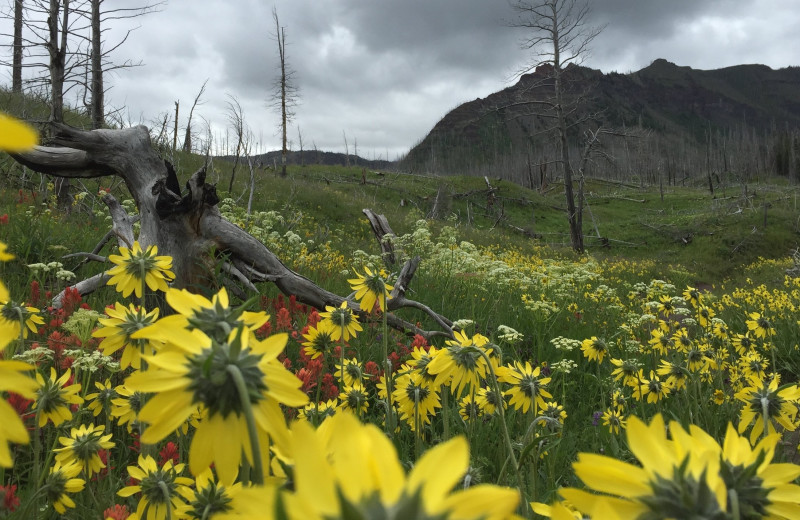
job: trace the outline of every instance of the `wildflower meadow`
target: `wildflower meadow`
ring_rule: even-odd
[[[0,518],[149,519],[405,519],[409,518],[706,519],[800,519],[798,408],[800,404],[800,256],[742,265],[740,281],[698,285],[684,269],[650,261],[568,256],[553,251],[477,246],[453,222],[438,227],[418,217],[392,242],[399,257],[424,259],[412,285],[417,298],[451,319],[452,335],[410,335],[389,326],[386,311],[398,277],[377,254],[336,247],[300,225],[284,232],[278,211],[259,211],[248,217],[233,199],[224,199],[219,208],[227,218],[252,233],[299,271],[350,294],[341,306],[313,309],[267,285],[243,298],[225,287],[173,288],[172,260],[147,243],[114,248],[102,270],[110,276],[107,286],[87,298],[69,287],[76,277],[59,262],[19,263],[41,245],[0,221],[0,393]],[[28,226],[57,226],[60,218],[50,206],[20,198],[9,219],[28,219]],[[35,139],[18,122],[2,117],[1,146],[10,152],[32,145]],[[430,321],[430,316],[409,314],[403,319]]]

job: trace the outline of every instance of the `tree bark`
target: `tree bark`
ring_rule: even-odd
[[[91,5],[91,31],[92,43],[91,66],[91,120],[93,129],[103,128],[104,123],[104,86],[102,60],[102,52],[100,7],[103,0],[92,0]]]
[[[310,280],[286,267],[276,255],[255,238],[223,217],[216,206],[218,199],[215,186],[205,183],[206,169],[200,169],[191,176],[182,192],[172,165],[160,158],[152,146],[147,128],[142,126],[117,130],[103,129],[84,131],[61,124],[53,124],[53,146],[37,146],[33,151],[12,155],[17,161],[39,172],[70,178],[91,178],[116,175],[123,179],[139,210],[140,228],[138,240],[143,249],[154,244],[158,246],[159,253],[173,257],[174,287],[187,288],[206,285],[216,263],[225,258],[228,270],[244,277],[251,283],[270,281],[287,295],[295,295],[300,302],[322,309],[326,306],[340,306],[345,298],[320,287]],[[419,259],[402,269],[396,297],[389,301],[389,311],[408,306],[428,313],[437,323],[446,327],[444,331],[429,331],[423,330],[391,313],[387,315],[388,323],[396,329],[429,337],[440,335],[452,337],[451,321],[417,302],[405,298],[405,291]],[[123,243],[131,240],[131,221],[121,208],[104,199],[111,211],[118,236]],[[87,292],[102,287],[102,276],[74,284],[78,289]]]
[[[13,47],[12,70],[12,92],[18,94],[22,93],[22,64],[23,54],[22,31],[23,26],[24,0],[14,0],[14,24]]]

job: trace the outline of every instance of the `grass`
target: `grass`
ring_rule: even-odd
[[[579,256],[568,249],[562,190],[555,183],[541,193],[491,178],[495,199],[489,199],[484,178],[407,175],[340,167],[294,166],[285,179],[260,169],[251,219],[244,217],[247,177],[241,169],[231,194],[226,193],[231,165],[215,160],[209,175],[223,199],[229,196],[239,203],[221,202],[221,210],[234,221],[247,226],[293,268],[336,293],[350,294],[347,278],[364,265],[381,268],[377,244],[361,211],[364,207],[385,214],[399,237],[395,244],[402,258],[418,254],[424,259],[408,294],[451,318],[471,320],[462,324],[472,342],[486,336],[504,371],[515,362],[532,364],[550,397],[545,401],[562,406],[567,418],[542,409],[524,412],[509,405],[503,424],[492,412],[465,420],[458,415],[460,400],[476,396],[491,382],[485,373],[478,388],[456,396],[446,383],[436,390],[446,402],[417,433],[404,421],[390,436],[403,464],[413,465],[419,452],[457,435],[465,435],[471,447],[469,480],[517,487],[526,500],[552,501],[562,486],[582,486],[571,466],[579,452],[603,453],[628,462],[635,457],[624,436],[603,426],[599,415],[612,409],[616,391],[622,397],[621,414],[649,419],[659,413],[685,426],[695,424],[720,441],[728,422],[740,423],[741,392],[775,371],[784,385],[796,385],[800,369],[795,356],[800,336],[795,310],[800,307],[799,278],[785,274],[795,266],[788,254],[798,246],[797,187],[780,183],[717,187],[714,197],[701,187],[655,189],[589,180],[586,186],[588,209],[584,219],[589,253]],[[65,215],[57,212],[47,180],[29,172],[21,188],[1,190],[0,238],[18,258],[0,266],[0,276],[16,299],[32,299],[31,281],[54,293],[67,283],[52,271],[32,271],[27,264],[60,262],[80,279],[107,267],[94,262],[77,268],[79,261],[63,254],[91,250],[110,224],[94,193],[111,180],[86,181],[87,194]],[[260,307],[272,316],[259,335],[284,331],[289,333],[282,363],[303,381],[303,389],[313,400],[319,384],[324,400],[338,397],[335,349],[319,361],[310,360],[301,346],[315,312],[277,294],[273,286],[262,283]],[[384,419],[375,368],[382,365],[382,346],[386,341],[399,378],[421,340],[383,331],[380,318],[363,318],[364,332],[342,348],[363,365],[370,404],[362,419],[383,428]],[[107,414],[96,420],[83,405],[76,409],[72,423],[104,421],[116,442],[111,480],[86,483],[91,492],[76,495],[77,506],[66,517],[94,517],[114,503],[135,507],[137,498],[125,499],[114,494],[126,480],[124,467],[134,461],[124,448],[134,442],[130,431]],[[669,374],[654,374],[665,362],[681,366],[685,383],[652,402],[614,376],[610,358],[635,361],[642,369],[641,379],[666,381]],[[48,311],[42,329],[12,347],[19,353],[41,344],[53,349],[62,341],[74,347],[76,335],[63,325],[71,316]],[[37,459],[30,447],[17,447],[15,467],[6,471],[3,483],[18,483],[23,504],[34,500],[31,475]],[[687,286],[700,286],[703,302],[730,331],[726,337],[700,321],[700,311],[681,295]],[[752,312],[768,317],[774,336],[756,337],[751,350],[739,352],[733,340],[751,330]],[[685,351],[675,343],[660,350],[657,331],[672,337],[685,331],[703,366],[688,367]],[[103,364],[96,372],[82,372],[83,392],[108,376],[118,386],[125,375]],[[182,181],[203,164],[202,157],[180,153],[171,154]],[[120,298],[108,287],[82,302],[99,312]],[[518,475],[503,465],[509,450],[500,440],[505,429],[523,469]],[[599,362],[588,359],[583,350],[596,338],[609,349]],[[787,433],[778,460],[796,462],[796,442]],[[96,349],[98,340],[84,340],[70,355],[79,361]],[[22,171],[6,160],[2,169],[7,186],[19,181]],[[66,429],[48,426],[42,429],[44,446],[51,446]],[[190,443],[186,433],[170,436],[184,462]],[[403,310],[402,318],[433,328],[431,320],[417,311]],[[440,193],[441,220],[426,219]],[[547,427],[531,426],[538,415],[552,413]],[[498,329],[502,324],[518,331],[520,338],[505,337]],[[58,363],[45,358],[35,361],[42,373]],[[595,225],[608,244],[591,237]],[[449,344],[435,339],[432,346],[442,351]],[[797,423],[797,404],[792,400],[792,422]],[[116,196],[126,198],[124,187],[114,186]],[[517,228],[541,235],[534,240]],[[515,387],[502,381],[503,390],[510,393]],[[166,449],[162,442],[151,453]]]

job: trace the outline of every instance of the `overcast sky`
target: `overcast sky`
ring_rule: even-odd
[[[203,82],[208,79],[203,105],[195,112],[211,124],[216,138],[224,135],[228,95],[238,99],[262,152],[279,148],[278,114],[269,107],[271,87],[279,72],[271,9],[275,7],[286,32],[288,60],[301,96],[289,137],[297,149],[299,124],[306,149],[314,144],[321,150],[344,151],[343,131],[352,150],[356,140],[360,156],[395,159],[421,139],[451,109],[468,100],[486,96],[515,82],[515,73],[531,60],[529,54],[519,49],[526,32],[507,26],[516,16],[507,0],[169,0],[159,11],[136,20],[111,23],[105,39],[110,46],[131,27],[140,26],[114,54],[116,61],[143,60],[144,66],[126,70],[106,80],[111,89],[106,98],[108,105],[126,108],[126,119],[151,125],[162,113],[174,113],[174,101],[180,100],[182,127],[190,104]],[[584,65],[604,71],[630,72],[645,67],[657,58],[705,70],[746,63],[761,63],[777,68],[800,64],[800,0],[591,0],[591,25],[605,25]],[[107,8],[145,4],[144,0],[104,0]],[[1,80],[10,85],[10,70],[5,70]]]

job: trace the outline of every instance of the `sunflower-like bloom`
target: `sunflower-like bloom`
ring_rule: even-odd
[[[449,384],[453,394],[460,396],[465,387],[471,392],[478,389],[480,385],[480,380],[486,377],[488,369],[486,359],[482,354],[486,354],[484,347],[488,342],[488,338],[478,333],[471,338],[461,331],[455,331],[455,340],[448,340],[444,348],[436,352],[434,357],[427,366],[429,373],[437,376],[434,385],[439,386],[443,384]]]
[[[76,461],[72,461],[65,464],[56,462],[50,471],[45,480],[43,492],[47,499],[59,514],[64,514],[67,508],[75,508],[75,503],[68,494],[74,494],[83,490],[85,486],[85,480],[78,477],[82,470],[81,465]]]
[[[609,351],[607,343],[593,335],[591,338],[583,340],[581,344],[581,349],[585,357],[586,357],[591,361],[597,361],[598,363],[602,363],[604,356],[608,354]]]
[[[132,305],[125,306],[117,301],[114,306],[106,308],[107,318],[99,318],[99,322],[103,327],[92,333],[93,337],[103,338],[98,347],[106,356],[110,356],[121,348],[124,348],[120,361],[120,368],[124,369],[130,366],[138,370],[141,365],[141,355],[153,353],[158,342],[148,340],[143,338],[135,339],[130,336],[136,332],[155,323],[158,318],[159,312],[158,308],[147,313],[143,308]]]
[[[358,383],[360,383],[367,377],[365,373],[362,365],[356,358],[344,359],[344,365],[340,364],[335,365],[337,375],[343,374],[343,382],[344,386],[351,387]]]
[[[115,389],[111,384],[110,379],[107,378],[104,382],[96,381],[94,384],[98,391],[86,395],[85,399],[90,402],[87,408],[92,412],[94,417],[98,416],[103,412],[107,415],[110,413],[112,405],[112,400],[116,399],[118,395]]]
[[[337,330],[330,321],[324,320],[318,323],[316,327],[312,326],[308,326],[308,332],[302,336],[307,340],[302,343],[306,355],[313,359],[317,358],[332,351],[335,345],[335,341],[334,336]],[[341,329],[339,332],[341,336]]]
[[[0,150],[8,152],[20,152],[28,150],[32,148],[38,144],[38,134],[35,129],[24,123],[3,113],[0,113]]]
[[[483,415],[493,415],[496,413],[499,406],[503,406],[504,410],[507,406],[504,397],[501,393],[496,392],[493,388],[483,387],[478,390],[478,391],[475,397],[475,402],[479,407]]]
[[[615,381],[622,381],[623,384],[629,386],[635,386],[638,381],[637,377],[641,366],[640,362],[634,358],[624,359],[611,358],[610,360],[611,364],[615,367],[611,374]]]
[[[68,437],[59,437],[59,441],[64,447],[54,449],[56,462],[63,465],[73,462],[77,462],[88,477],[106,467],[99,455],[99,451],[111,449],[115,443],[111,441],[112,433],[104,434],[104,426],[82,425],[77,428],[72,428]]]
[[[537,366],[534,370],[528,360],[523,364],[516,360],[513,365],[501,367],[498,374],[498,380],[512,386],[505,393],[511,396],[509,404],[516,409],[521,409],[524,414],[535,404],[537,409],[545,407],[545,398],[553,398],[551,394],[544,388],[551,381],[551,377],[540,377],[541,369]]]
[[[117,291],[122,293],[123,297],[128,297],[132,292],[140,299],[143,295],[143,282],[150,290],[165,292],[168,288],[168,282],[175,278],[172,268],[172,258],[168,256],[159,256],[157,246],[152,244],[144,252],[137,240],[131,249],[124,247],[120,247],[120,255],[109,255],[108,259],[116,265],[105,273],[112,277],[108,280],[107,285],[116,286]]]
[[[184,468],[184,464],[173,465],[172,460],[168,460],[160,469],[152,456],[139,455],[138,466],[127,466],[129,477],[139,483],[125,487],[116,492],[119,496],[128,497],[136,493],[141,493],[136,512],[139,520],[166,520],[169,510],[171,518],[183,518],[189,507],[186,502],[192,500],[194,494],[190,488],[193,482],[191,478],[180,476]]]
[[[685,301],[695,308],[702,303],[702,293],[696,288],[689,286],[688,285],[682,294]]]
[[[642,400],[647,395],[647,403],[656,403],[665,398],[669,395],[673,388],[668,381],[661,381],[657,374],[650,370],[650,379],[646,379],[641,370],[638,376],[638,382],[633,391],[633,397],[638,400]]]
[[[776,332],[771,323],[765,316],[757,312],[753,312],[748,315],[750,319],[745,322],[749,331],[753,332],[756,338],[764,339],[775,335]]]
[[[238,496],[242,488],[241,482],[226,486],[215,480],[212,470],[208,468],[195,477],[195,485],[193,496],[189,501],[187,514],[187,518],[199,520],[209,518],[217,518],[217,514],[223,514],[230,511],[236,511],[238,507]]]
[[[336,414],[338,407],[338,401],[334,399],[321,402],[317,403],[311,402],[301,409],[299,411],[298,418],[310,421],[315,424],[320,424],[326,418]]]
[[[627,434],[629,444],[641,467],[603,456],[581,453],[573,466],[577,474],[590,490],[605,494],[600,495],[572,488],[562,489],[559,493],[584,513],[596,518],[762,518],[787,519],[800,518],[800,487],[792,482],[800,475],[800,466],[793,464],[772,464],[772,460],[780,435],[774,434],[765,437],[753,448],[746,438],[739,436],[730,423],[722,446],[700,428],[692,425],[687,432],[676,422],[670,423],[671,440],[667,440],[665,425],[659,413],[648,426],[635,417],[631,417]]]
[[[416,463],[410,474],[406,476],[393,444],[376,426],[362,424],[350,413],[340,413],[326,420],[316,432],[307,422],[296,422],[292,429],[292,455],[294,459],[294,492],[282,491],[286,513],[290,520],[356,517],[363,518],[427,518],[438,517],[491,520],[511,517],[519,499],[517,490],[484,484],[452,493],[451,489],[461,480],[469,466],[469,445],[462,436],[442,443],[426,452]],[[262,493],[262,501],[275,500],[269,493]]]
[[[347,301],[343,301],[340,307],[326,306],[326,312],[320,313],[320,317],[323,318],[322,322],[328,322],[333,325],[332,340],[337,341],[343,338],[344,341],[349,341],[351,337],[355,338],[358,332],[363,330],[358,321],[358,317],[352,311],[348,306]]]
[[[468,422],[482,416],[482,411],[475,401],[475,397],[471,394],[466,394],[459,402],[459,414],[464,421]]]
[[[602,417],[603,425],[607,427],[612,434],[619,434],[620,430],[624,430],[626,426],[626,420],[622,411],[617,408],[609,408],[603,413]]]
[[[0,398],[0,467],[11,467],[14,463],[8,443],[27,444],[29,440],[28,433],[18,414],[4,399]],[[0,360],[0,392],[12,391],[29,399],[35,398],[38,385],[37,381],[23,373],[34,369],[29,364],[13,360]]]
[[[197,329],[210,338],[221,343],[226,341],[231,332],[241,324],[251,333],[251,339],[255,339],[254,332],[267,322],[271,316],[263,312],[252,312],[244,310],[244,306],[238,307],[231,307],[227,292],[224,287],[209,300],[201,295],[194,294],[184,289],[169,288],[166,292],[166,301],[177,313],[162,318],[152,325],[133,335],[134,338],[143,338],[155,341],[166,342],[170,341],[174,334],[181,334],[176,329]]]
[[[71,376],[71,369],[67,370],[61,377],[57,377],[55,368],[51,368],[50,377],[46,380],[40,373],[36,372],[36,379],[39,384],[35,394],[35,401],[32,408],[37,411],[39,427],[43,427],[50,419],[55,427],[72,418],[72,412],[69,405],[78,405],[84,402],[83,398],[79,395],[81,384],[67,384]]]
[[[395,382],[393,392],[394,403],[398,406],[400,413],[400,418],[406,421],[412,431],[416,431],[418,423],[421,426],[429,423],[437,408],[441,408],[440,399],[435,385],[428,381],[416,370],[402,375]]]
[[[750,435],[750,440],[753,444],[765,432],[765,421],[768,429],[768,435],[776,432],[774,421],[787,430],[794,431],[796,427],[797,405],[800,400],[800,388],[796,385],[788,385],[783,388],[778,388],[778,377],[773,377],[768,383],[756,376],[751,376],[749,380],[750,385],[735,394],[735,398],[744,403],[738,428],[739,433],[743,433],[752,422],[753,426]]]
[[[243,385],[259,432],[259,444],[266,447],[261,454],[266,457],[267,436],[271,437],[281,449],[285,449],[289,437],[280,404],[298,408],[308,403],[308,397],[300,389],[301,381],[285,368],[278,358],[287,343],[287,334],[277,334],[259,342],[242,325],[231,331],[225,342],[217,342],[199,330],[173,329],[166,344],[155,356],[144,356],[151,368],[129,376],[125,384],[131,389],[147,393],[155,393],[139,412],[138,419],[150,425],[141,436],[142,442],[150,444],[158,442],[178,428],[203,404],[208,414],[199,424],[190,445],[189,464],[191,472],[196,475],[214,463],[221,481],[231,485],[238,474],[242,452],[253,465],[252,441],[247,426],[246,414],[239,384]]]
[[[29,331],[35,333],[38,331],[38,325],[43,325],[44,321],[40,314],[40,310],[36,308],[12,301],[6,300],[0,300],[0,336],[4,336],[9,339],[15,339],[20,337],[27,338]]]
[[[432,346],[427,348],[419,347],[414,347],[411,353],[411,358],[408,362],[409,366],[419,372],[426,381],[432,383],[436,380],[436,375],[429,372],[428,368],[431,361],[435,358],[437,351],[435,347]]]
[[[361,417],[367,411],[369,404],[369,396],[361,382],[356,382],[351,386],[346,386],[340,394],[339,397],[342,409],[346,410],[350,410]]]
[[[142,392],[134,391],[123,384],[114,388],[117,397],[111,398],[111,409],[110,413],[112,417],[116,417],[118,425],[127,425],[128,432],[131,432],[134,425],[138,425],[137,417],[139,412],[144,405],[145,397]]]
[[[355,298],[359,301],[360,309],[365,312],[371,313],[377,301],[381,312],[385,312],[386,308],[386,302],[390,297],[390,293],[394,289],[392,285],[389,285],[379,272],[373,273],[366,265],[364,268],[365,275],[361,275],[355,270],[357,278],[351,279],[347,279],[351,286],[352,290],[356,291]]]

